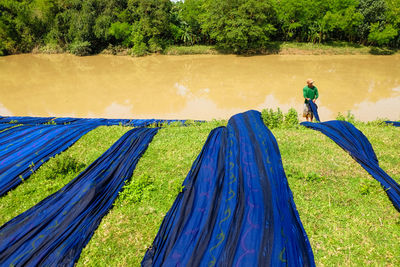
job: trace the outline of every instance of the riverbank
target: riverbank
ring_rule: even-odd
[[[288,124],[283,123],[272,129],[279,146],[285,171],[304,227],[311,242],[317,266],[345,265],[350,266],[376,265],[396,266],[400,265],[398,253],[400,249],[400,215],[395,209],[379,184],[366,171],[338,146],[328,138],[320,133],[292,123]],[[94,266],[101,265],[138,266],[146,250],[151,244],[165,215],[181,189],[181,185],[203,145],[210,131],[216,127],[226,125],[226,121],[213,121],[204,123],[191,123],[185,127],[173,124],[160,130],[139,162],[132,178],[114,204],[113,208],[103,220],[89,243],[83,251],[78,264]],[[0,225],[31,207],[50,194],[60,189],[98,157],[130,128],[119,126],[100,127],[87,134],[65,152],[52,159],[44,165],[19,187],[0,199]],[[396,181],[400,183],[399,128],[388,126],[380,121],[366,123],[355,122],[357,127],[364,133],[371,142],[381,166]]]
[[[367,46],[345,42],[317,43],[283,42],[271,42],[267,48],[257,51],[249,51],[243,55],[247,56],[254,55],[387,55],[400,54],[400,50],[383,47]],[[118,55],[125,56],[129,55],[136,56],[143,56],[153,54],[176,55],[217,55],[236,54],[232,51],[219,49],[215,46],[209,45],[204,45],[182,46],[171,45],[166,47],[165,49],[157,53],[151,53],[136,55],[132,53],[131,49],[120,47],[122,46],[111,46],[99,52],[99,54]],[[76,52],[61,48],[57,46],[46,45],[42,47],[37,47],[31,52],[34,54],[60,54],[69,53],[81,56],[89,55],[84,51]]]

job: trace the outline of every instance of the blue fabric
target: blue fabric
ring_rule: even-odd
[[[16,125],[10,124],[0,124],[0,131],[3,131],[7,129],[8,128],[14,127]]]
[[[318,115],[317,105],[312,101],[308,101],[308,103],[310,106],[312,112],[316,120],[316,121],[320,122],[319,113]]]
[[[68,126],[54,125],[25,125],[3,124],[0,127],[6,126],[10,128],[4,131],[0,132],[0,197],[18,185],[26,179],[46,161],[65,150],[78,140],[81,136],[98,126],[94,125]]]
[[[0,123],[12,123],[10,122],[17,124],[34,124],[34,125],[47,123],[53,119],[53,117],[21,117],[12,116],[8,117],[0,117]]]
[[[9,123],[28,124],[35,125],[44,124],[69,125],[94,124],[108,126],[117,125],[139,127],[143,127],[148,126],[153,124],[160,125],[161,123],[165,123],[169,124],[173,122],[180,122],[183,124],[186,120],[180,120],[148,119],[116,119],[94,118],[77,118],[65,117],[61,118],[49,117],[0,117],[0,123]]]
[[[321,132],[330,138],[346,151],[369,173],[377,180],[379,181],[388,195],[394,206],[400,212],[400,185],[395,181],[380,168],[378,160],[372,146],[364,134],[351,124],[345,121],[339,121],[336,120],[320,123],[303,122],[302,125]]]
[[[177,197],[172,207],[165,217],[151,248],[147,251],[141,266],[311,266],[315,265],[312,251],[308,238],[300,220],[282,165],[280,153],[275,138],[263,123],[259,111],[249,111],[232,117],[227,126],[214,129],[210,134],[201,152],[195,161],[183,184],[184,189]]]
[[[61,266],[73,266],[79,257],[81,251],[88,242],[102,219],[107,213],[126,180],[130,178],[139,159],[158,129],[137,128],[129,131],[123,136],[100,157],[62,189],[42,201],[35,206],[11,220],[0,228],[0,266]]]
[[[397,127],[400,127],[400,122],[398,121],[384,121],[388,124],[390,124]]]

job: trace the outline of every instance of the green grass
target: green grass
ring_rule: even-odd
[[[280,42],[274,41],[269,44],[267,48],[262,51],[255,52],[249,51],[249,54],[272,54],[295,55],[357,55],[386,54],[384,55],[398,53],[397,49],[382,48],[366,46],[347,42],[341,42],[339,41],[327,43],[315,43],[289,42]],[[163,54],[170,55],[179,55],[212,54],[233,54],[233,51],[226,51],[217,49],[215,46],[197,45],[192,46],[169,46],[164,50]]]
[[[283,42],[279,44],[280,49],[280,53],[287,54],[311,54],[320,55],[324,54],[335,55],[339,55],[358,54],[356,55],[365,54],[371,54],[371,48],[367,46],[359,45],[346,42],[319,43],[310,43],[288,42]]]
[[[317,266],[400,266],[400,214],[394,208],[378,182],[373,178],[343,150],[323,134],[300,126],[277,128],[272,130],[278,142],[285,170],[301,219],[306,230],[312,246]],[[194,123],[186,127],[169,126],[160,130],[139,162],[131,180],[126,184],[125,189],[116,200],[113,208],[103,219],[91,240],[81,254],[78,265],[99,266],[139,266],[146,250],[151,244],[166,213],[172,205],[193,162],[199,153],[210,131],[214,128],[227,123],[215,121],[199,125]],[[118,127],[102,127],[91,132],[58,157],[64,157],[57,166],[56,158],[48,162],[23,184],[9,194],[0,199],[0,218],[3,223],[30,207],[72,179],[77,171],[69,173],[64,179],[61,174],[72,166],[81,169],[95,159],[125,132],[128,128]],[[374,148],[381,166],[391,177],[400,183],[400,128],[371,124],[357,123],[357,127],[368,137]],[[56,177],[48,179],[50,173],[59,173]]]
[[[166,48],[163,52],[163,54],[170,55],[183,55],[202,54],[218,54],[214,46],[199,45],[187,46],[178,46],[174,45]]]

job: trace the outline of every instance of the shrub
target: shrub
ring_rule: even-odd
[[[356,119],[355,118],[354,114],[352,114],[350,110],[348,112],[347,110],[347,115],[345,116],[339,112],[336,118],[336,120],[342,121],[346,121],[353,124],[357,123]]]
[[[271,109],[263,109],[261,113],[262,118],[264,123],[269,129],[285,127],[291,127],[296,126],[299,124],[298,115],[297,111],[293,108],[289,109],[288,113],[284,114],[282,112],[279,107],[276,112]]]
[[[284,121],[287,126],[294,126],[299,124],[298,115],[297,111],[293,108],[290,108],[287,114],[285,114],[285,118]]]
[[[45,169],[45,175],[46,179],[51,179],[49,180],[56,179],[58,175],[59,176],[64,176],[70,173],[76,173],[82,171],[83,169],[86,165],[75,158],[71,156],[66,156],[58,155],[51,161],[50,160],[48,164],[51,168]]]
[[[77,55],[78,56],[85,56],[90,54],[92,50],[91,47],[91,43],[87,41],[74,41],[69,47],[69,51],[73,54]]]

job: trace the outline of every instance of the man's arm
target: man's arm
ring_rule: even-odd
[[[314,104],[315,102],[319,96],[318,90],[316,86],[315,88],[315,95],[313,100]]]

